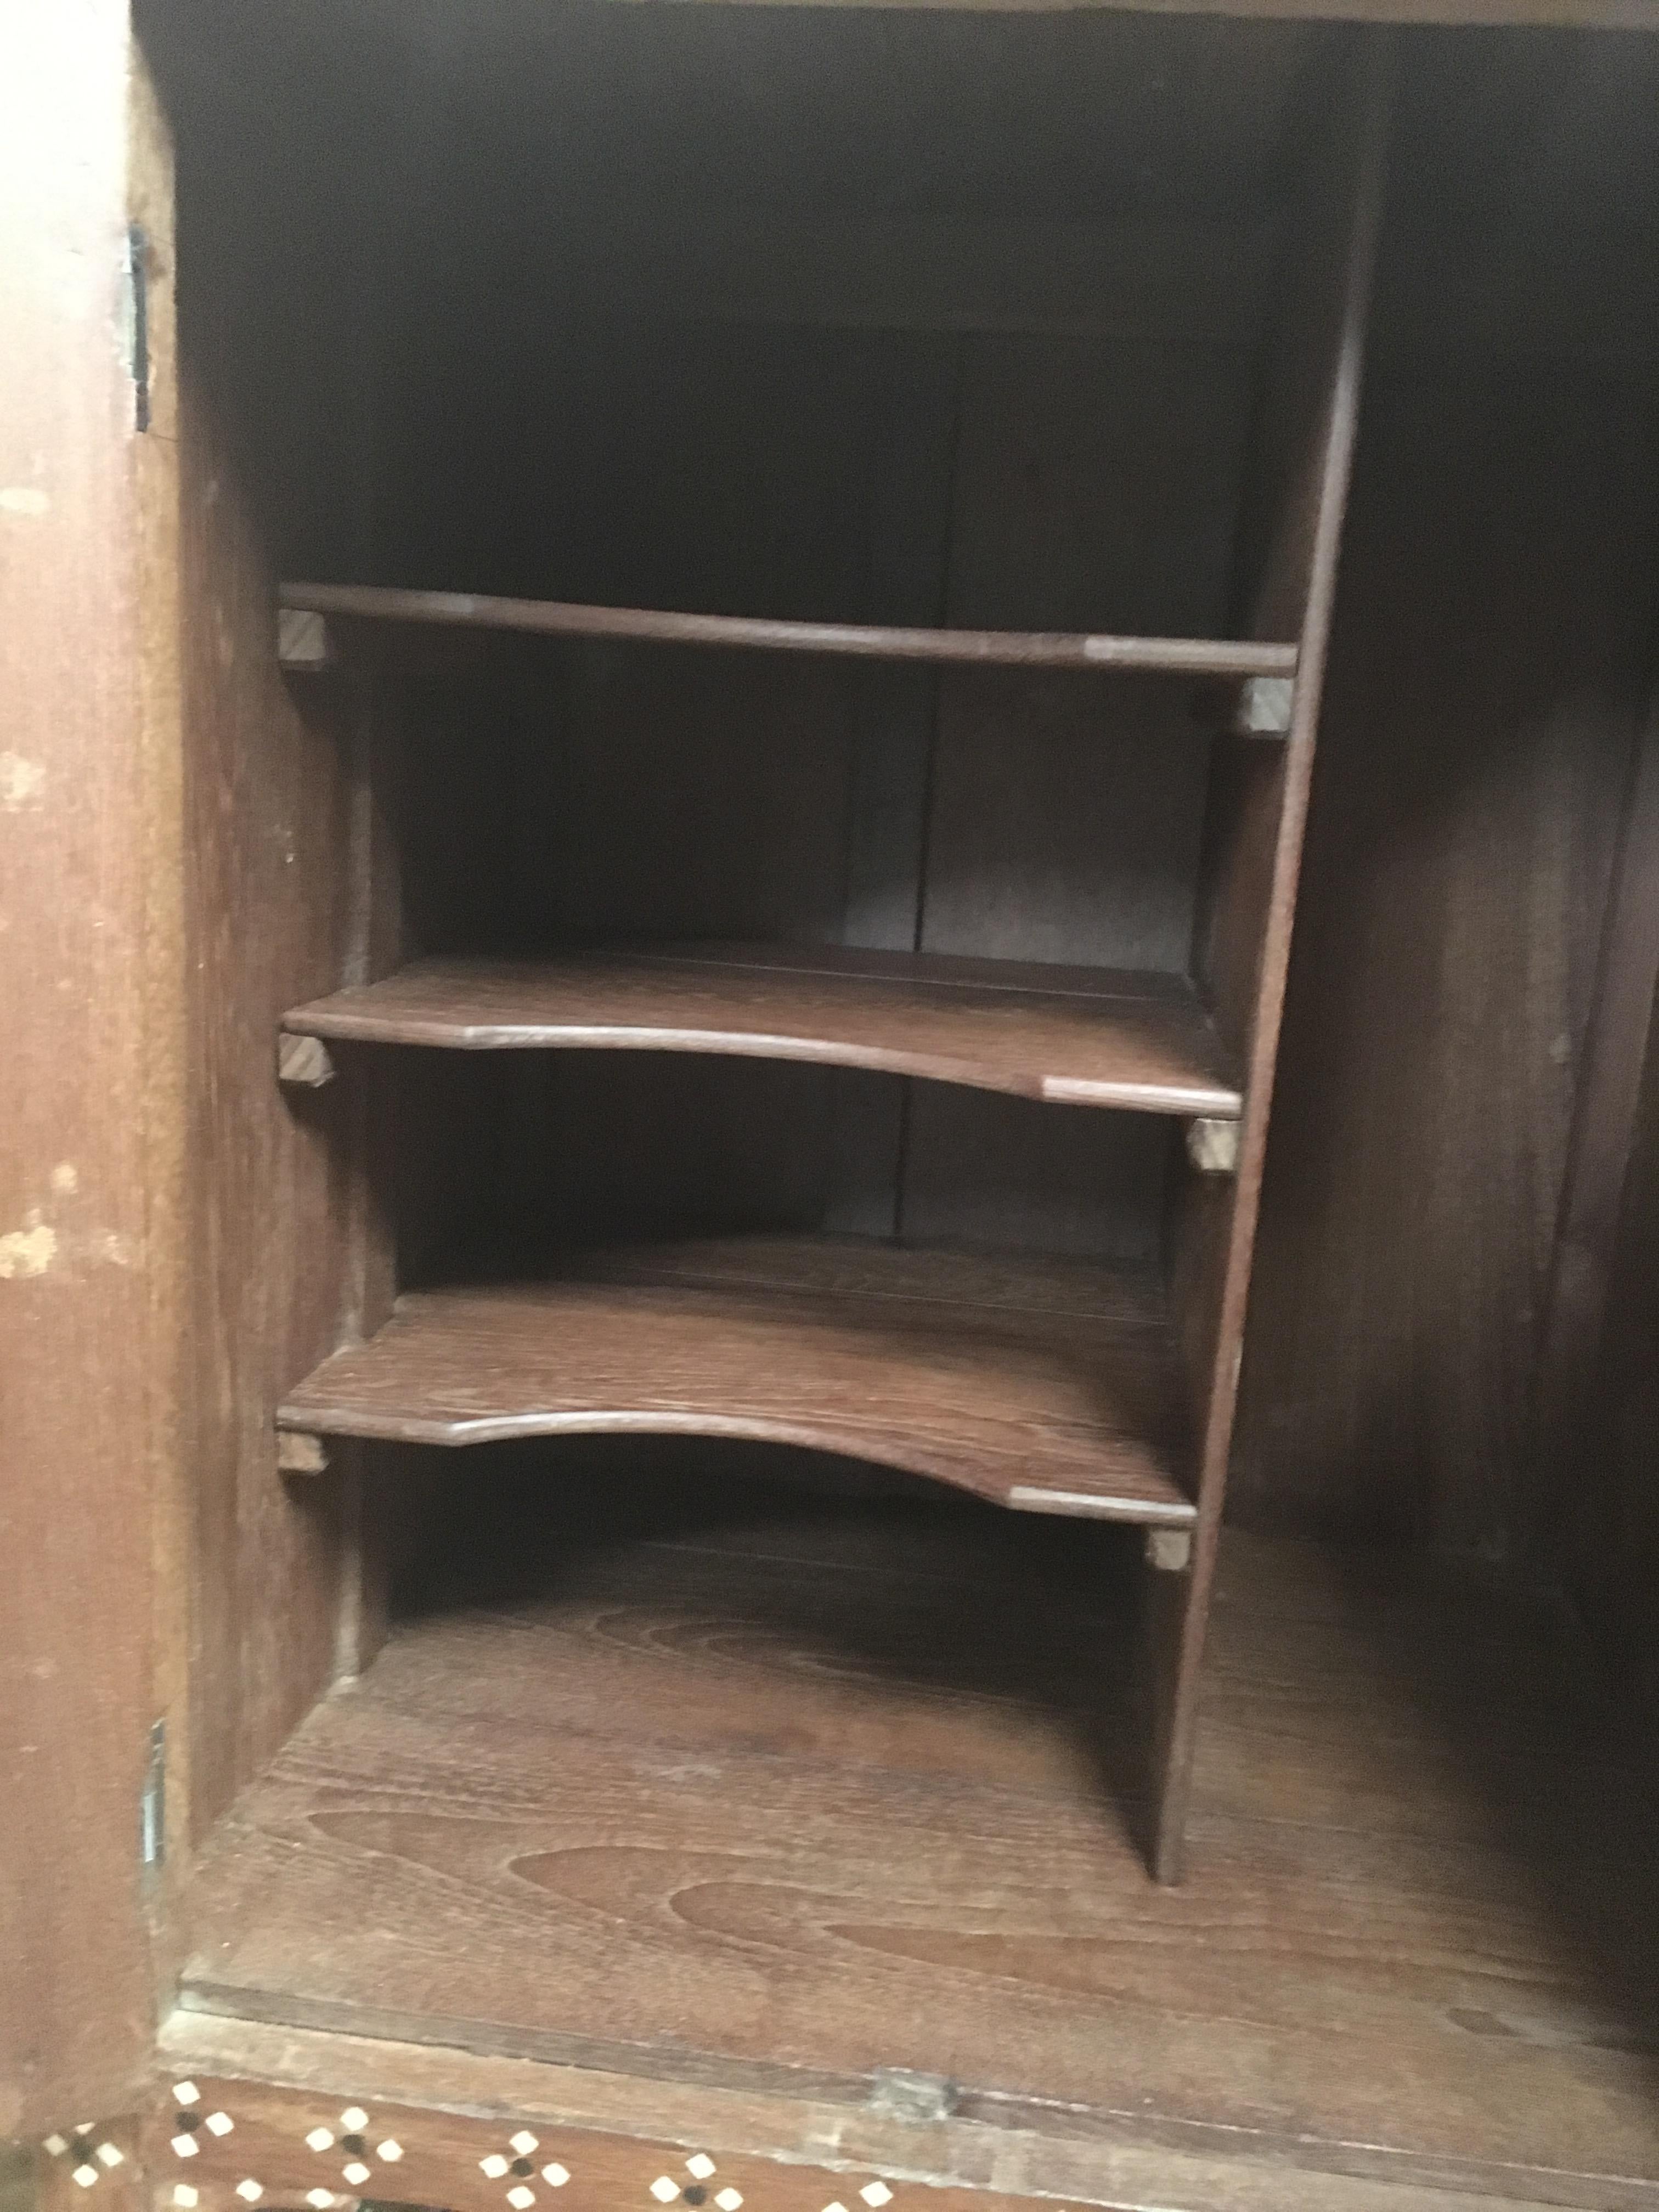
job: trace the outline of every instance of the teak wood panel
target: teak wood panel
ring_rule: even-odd
[[[1289,2191],[1309,2175],[1394,2178],[1407,2203],[1466,2191],[1628,2212],[1659,2195],[1659,2139],[1647,2047],[1651,1874],[1638,1753],[1601,1723],[1583,1654],[1549,1614],[1416,1582],[1401,1563],[1240,1538],[1224,1559],[1187,1890],[1152,1890],[1127,1833],[1145,1739],[1127,1668],[1124,1536],[1001,1515],[760,1505],[665,1478],[643,1509],[625,1480],[580,1493],[539,1468],[470,1498],[408,1620],[360,1691],[318,1711],[214,1844],[184,2002],[222,2014],[408,2040],[634,2075],[637,2097],[778,2094],[839,2110],[855,2140],[882,2066],[948,2076],[955,2111],[917,2154],[949,2179],[955,2126],[1000,2130],[1010,2158],[1078,2157],[1065,2190],[1119,2203],[1106,2166],[1085,2187],[1084,2143],[1211,2154]],[[387,1944],[388,1923],[420,1929],[420,1942]]]
[[[289,1395],[276,1414],[283,1428],[401,1442],[462,1445],[564,1433],[678,1433],[783,1443],[881,1462],[1028,1510],[1181,1526],[1194,1517],[1182,1476],[1187,1439],[1178,1378],[1157,1280],[1146,1275],[811,1242],[756,1239],[574,1255],[542,1283],[483,1283],[404,1294],[391,1321],[368,1344],[338,1352]]]
[[[706,945],[579,954],[534,963],[428,961],[285,1013],[285,1030],[326,1038],[473,1049],[549,1048],[660,1050],[806,1060],[925,1077],[1061,1103],[1129,1107],[1183,1115],[1237,1115],[1241,1103],[1212,1030],[1190,988],[1182,977],[841,950]]]
[[[0,424],[0,923],[8,1043],[5,1139],[0,1148],[0,1361],[4,1401],[0,1537],[6,1585],[0,1620],[0,2139],[59,2124],[77,2111],[119,2111],[148,2055],[153,2016],[137,1830],[153,1726],[171,1689],[154,1662],[155,1620],[179,1601],[166,1489],[177,1450],[179,1322],[178,1062],[183,1024],[175,652],[168,632],[172,411],[167,164],[122,0],[94,0],[69,15],[12,11],[0,80],[0,319],[6,331],[7,402]],[[155,286],[158,339],[152,399],[126,334],[134,257]],[[142,216],[156,236],[129,235]]]

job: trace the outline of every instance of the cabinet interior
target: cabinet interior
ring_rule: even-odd
[[[1177,1857],[1276,1036],[1283,844],[1323,679],[1332,414],[1364,349],[1370,401],[1326,721],[1386,753],[1392,715],[1414,713],[1412,634],[1364,587],[1385,558],[1444,577],[1446,543],[1519,455],[1537,465],[1539,520],[1659,488],[1647,368],[1659,309],[1633,268],[1654,216],[1646,48],[1607,33],[1424,32],[1119,12],[502,4],[144,9],[179,146],[177,248],[200,1153],[188,1771],[182,1786],[203,1871],[184,1911],[184,2003],[664,2075],[854,2084],[896,2064],[1027,2100],[1092,2102],[1088,2010],[1030,1998],[1001,2055],[941,2002],[901,2030],[819,1961],[796,2000],[743,1960],[788,1944],[755,1895],[659,1885],[649,1853],[765,1859],[813,1820],[862,1837],[859,1907],[884,1955],[938,1963],[962,1892],[994,1891],[1015,1863],[1056,1897],[1095,1893],[1138,1911]],[[450,1844],[487,1798],[517,1868],[557,1898],[516,1950],[495,1920],[441,2002],[406,1918],[433,1909]],[[1656,530],[1623,520],[1619,612],[1566,594],[1548,675],[1601,702],[1607,761],[1631,743],[1659,580]],[[1255,1327],[1279,1330],[1299,1206],[1329,1203],[1320,1050],[1338,1065],[1363,1004],[1298,1033],[1293,984],[1288,1109],[1325,1178],[1299,1200],[1297,1158],[1276,1139]],[[1474,390],[1511,424],[1474,488],[1454,473],[1407,515],[1395,462]],[[1328,912],[1346,853],[1365,847],[1349,750],[1315,789],[1310,881]],[[1332,1517],[1244,1437],[1245,1500],[1258,1528],[1328,1535]],[[1240,1535],[1237,1611],[1293,1608],[1294,1546]],[[1529,712],[1503,624],[1465,625],[1495,727]],[[912,1829],[933,1834],[948,1871],[920,1927],[900,1928]],[[320,615],[329,664],[279,662],[276,615]],[[596,1931],[670,1909],[693,1929],[663,1954]],[[1467,608],[1504,586],[1495,532],[1456,587]],[[781,625],[699,642],[659,617]],[[1200,1789],[1204,1869],[1222,1831],[1213,1783]],[[1365,226],[1387,213],[1373,305]],[[388,1921],[364,1870],[391,1853]]]

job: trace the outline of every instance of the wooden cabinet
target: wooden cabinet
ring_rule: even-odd
[[[1636,1726],[1595,1669],[1642,1643],[1641,1258],[1650,1177],[1643,1068],[1659,953],[1650,696],[1659,572],[1659,47],[1647,15],[1524,25],[964,9],[148,5],[16,31],[2,282],[21,337],[0,537],[21,616],[0,803],[21,1073],[0,1307],[19,1412],[9,1467],[15,1849],[0,2130],[46,2140],[49,2183],[221,2212],[260,2203],[847,2207],[1056,2200],[1208,2207],[1659,2202],[1659,2113],[1634,2075],[1652,1990],[1627,1938],[1644,1907]],[[1551,1887],[1593,1863],[1629,1912],[1592,1911]]]

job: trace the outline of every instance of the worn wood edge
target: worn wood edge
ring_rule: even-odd
[[[1651,2185],[1429,2159],[1368,2145],[974,2094],[947,2117],[915,2123],[875,2108],[873,2081],[803,2079],[798,2091],[641,2076],[602,2063],[573,2063],[406,2039],[395,2023],[301,2026],[203,2005],[199,1996],[171,2011],[159,2029],[158,2063],[172,2073],[205,2074],[361,2101],[388,2100],[421,2110],[637,2136],[841,2173],[877,2171],[893,2180],[1121,2208],[1121,2212],[1534,2212],[1540,2203],[1624,2212],[1659,2204]]]
[[[1010,1486],[999,1500],[1013,1510],[1067,1517],[1101,1519],[1153,1528],[1185,1528],[1196,1519],[1196,1506],[1187,1499],[1158,1504],[1151,1501],[1123,1499],[1017,1484]]]
[[[188,1137],[192,1070],[186,978],[188,808],[185,782],[174,152],[171,130],[142,46],[135,36],[130,47],[128,207],[132,252],[143,257],[148,428],[130,441],[137,493],[140,717],[146,780],[144,824],[146,1243],[151,1261],[149,1472],[152,1486],[154,1600],[152,1706],[163,1737],[161,1864],[148,1870],[144,1897],[157,2014],[164,2008],[181,1957],[191,1784],[190,1705],[194,1516],[187,1418]]]
[[[1295,675],[1299,651],[1294,643],[1005,630],[979,630],[826,623],[628,608],[390,587],[289,581],[280,585],[280,609],[372,620],[644,642],[802,652],[921,662],[1246,677]]]
[[[157,1638],[182,1559],[176,1432],[179,1354],[183,959],[178,856],[181,845],[171,471],[171,191],[169,149],[124,4],[10,9],[0,87],[0,301],[8,397],[0,442],[5,788],[0,794],[10,1089],[0,1169],[0,1363],[10,1388],[0,1443],[9,1582],[0,1613],[8,1686],[0,1733],[0,2139],[72,2123],[76,2113],[127,2109],[148,2059],[158,1979],[138,1830],[159,1688]],[[159,320],[147,375],[141,306],[154,275]],[[165,1683],[173,1692],[185,1641],[173,1624]],[[143,430],[146,390],[161,398],[163,416]]]
[[[1237,1407],[1249,1296],[1296,902],[1364,371],[1370,317],[1388,183],[1388,162],[1397,69],[1395,37],[1388,30],[1372,30],[1355,63],[1358,135],[1340,295],[1341,310],[1322,434],[1316,511],[1301,629],[1300,665],[1293,696],[1270,901],[1261,951],[1217,1339],[1218,1358],[1204,1418],[1199,1463],[1196,1546],[1179,1619],[1166,1620],[1162,1664],[1174,1663],[1154,1753],[1159,1771],[1152,1858],[1156,1878],[1169,1883],[1182,1879],[1200,1673]]]

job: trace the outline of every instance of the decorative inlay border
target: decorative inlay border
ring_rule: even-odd
[[[313,2091],[193,2075],[165,2081],[136,2135],[88,2126],[42,2146],[43,2174],[53,2185],[41,2212],[68,2212],[118,2177],[130,2193],[125,2206],[106,2203],[111,2212],[355,2212],[363,2200],[440,2209],[440,2212],[666,2212],[673,2205],[695,2212],[1011,2212],[1030,2201],[994,2191],[932,2185],[891,2174],[773,2160],[722,2148],[550,2124],[514,2124],[514,2115],[460,2114],[384,2103],[367,2106]]]

